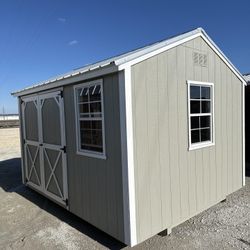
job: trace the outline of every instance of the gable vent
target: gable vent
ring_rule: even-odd
[[[195,65],[198,65],[203,67],[207,67],[207,55],[205,54],[200,53],[196,52],[194,52],[193,55],[193,61]]]

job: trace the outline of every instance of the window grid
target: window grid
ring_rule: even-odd
[[[211,144],[213,141],[213,109],[213,88],[212,84],[198,83],[193,84],[188,82],[189,94],[189,117],[190,123],[189,121],[190,126],[189,131],[189,144],[191,148],[194,147],[204,144]],[[193,92],[193,98],[191,98],[191,88],[194,87]],[[199,88],[199,94],[197,97],[197,88]],[[196,103],[195,107],[194,102],[199,102],[199,106]],[[198,106],[198,110],[194,111]],[[192,118],[196,118],[196,120],[192,120]],[[209,112],[203,112],[205,111],[211,111]],[[198,118],[198,123],[196,122]],[[204,91],[204,93],[201,92]],[[193,103],[193,107],[192,106]]]
[[[77,122],[77,148],[78,152],[88,156],[94,156],[102,158],[105,158],[104,135],[104,125],[103,102],[103,98],[102,81],[97,81],[88,84],[84,84],[75,87],[75,93],[77,117],[78,121]]]

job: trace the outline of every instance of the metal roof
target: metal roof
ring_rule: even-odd
[[[143,56],[160,49],[175,43],[191,36],[198,34],[203,34],[210,42],[219,52],[235,71],[241,76],[241,74],[234,66],[230,61],[214,43],[210,37],[206,33],[201,27],[196,29],[192,30],[170,38],[142,47],[120,55],[91,64],[85,66],[71,71],[64,74],[53,77],[45,81],[40,82],[33,85],[29,87],[13,92],[12,95],[19,96],[23,95],[28,91],[35,92],[37,88],[41,89],[44,85],[44,89],[52,88],[51,84],[59,81],[65,79],[77,76],[88,72],[107,67],[111,65],[119,66],[127,63],[135,59]]]
[[[250,73],[246,73],[248,74],[243,74],[244,79],[245,79],[249,86],[250,84]]]

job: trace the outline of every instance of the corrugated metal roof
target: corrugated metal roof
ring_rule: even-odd
[[[248,74],[243,74],[244,79],[245,79],[249,86],[250,84],[250,73],[246,73]]]
[[[124,64],[135,59],[159,49],[172,44],[196,34],[201,33],[206,36],[209,40],[223,56],[239,75],[241,74],[234,66],[230,61],[214,43],[202,28],[198,28],[187,32],[155,43],[142,47],[120,55],[91,64],[85,66],[71,71],[66,73],[35,84],[29,87],[17,91],[12,93],[12,94],[17,96],[21,95],[26,92],[34,89],[34,93],[37,88],[42,87],[46,88],[50,88],[50,84],[54,83],[61,80],[83,74],[97,69],[104,68],[108,66],[113,64],[117,66]]]

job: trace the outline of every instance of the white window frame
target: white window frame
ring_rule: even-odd
[[[105,124],[104,119],[105,121],[104,114],[104,110],[103,91],[103,81],[102,79],[98,79],[98,80],[87,82],[80,84],[74,86],[74,97],[75,111],[75,115],[76,135],[76,154],[91,157],[102,159],[106,159],[106,155],[105,138]],[[83,150],[80,145],[81,143],[80,128],[79,123],[80,117],[78,101],[77,89],[85,87],[90,87],[97,84],[100,85],[101,93],[101,101],[102,115],[101,119],[102,123],[102,132],[103,152],[100,152],[88,150]]]
[[[214,111],[214,84],[210,82],[202,82],[189,80],[187,81],[188,93],[188,123],[189,129],[188,127],[189,146],[189,150],[193,150],[211,146],[215,145],[215,130]],[[210,87],[211,91],[210,92],[211,98],[210,96],[211,102],[211,112],[208,114],[211,114],[210,124],[211,126],[210,132],[210,136],[211,140],[210,141],[194,143],[191,142],[191,122],[190,103],[190,86],[193,85],[201,86],[206,87],[204,86]]]

